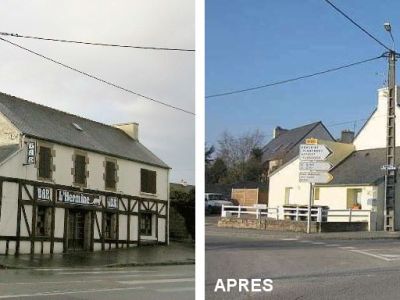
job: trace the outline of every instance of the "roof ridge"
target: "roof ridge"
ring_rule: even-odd
[[[0,94],[17,99],[18,100],[22,101],[51,110],[56,111],[63,114],[75,117],[91,122],[96,123],[100,125],[112,128],[117,130],[121,130],[111,125],[94,120],[68,112],[55,108],[39,103],[21,98],[10,94],[5,93],[0,91]]]

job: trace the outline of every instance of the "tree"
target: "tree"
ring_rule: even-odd
[[[208,148],[206,143],[205,148],[205,162],[206,166],[209,166],[212,161],[213,161],[212,156],[212,155],[215,151],[215,147],[212,145],[209,147]]]
[[[220,183],[225,179],[228,173],[228,169],[223,159],[219,158],[217,158],[209,169],[208,172],[207,183],[215,184]]]
[[[263,133],[257,129],[254,131],[245,133],[236,137],[227,131],[223,133],[218,141],[218,146],[217,157],[222,159],[226,164],[228,169],[228,173],[226,177],[226,183],[230,183],[245,180],[246,167],[252,156],[257,156],[257,160],[252,161],[251,162],[253,171],[255,169],[258,159],[261,166],[261,162],[262,152],[261,147],[265,137]]]
[[[262,177],[264,169],[262,163],[262,155],[263,153],[261,148],[255,148],[253,149],[252,149],[250,157],[246,163],[245,168],[244,175],[244,179],[248,181],[255,181],[257,182],[262,181]]]

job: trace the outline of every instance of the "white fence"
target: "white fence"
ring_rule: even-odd
[[[308,207],[280,207],[272,208],[264,206],[227,206],[223,205],[221,209],[221,217],[235,217],[240,218],[246,215],[253,216],[257,219],[264,217],[280,220],[307,221],[308,215]],[[341,210],[323,209],[321,206],[316,208],[311,208],[311,220],[318,222],[368,222],[369,231],[376,230],[376,214],[370,210],[348,209]]]

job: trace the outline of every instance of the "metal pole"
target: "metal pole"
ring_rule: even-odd
[[[310,194],[308,206],[307,226],[307,233],[309,234],[311,230],[311,208],[313,197],[314,191],[314,187],[313,183],[310,183]]]

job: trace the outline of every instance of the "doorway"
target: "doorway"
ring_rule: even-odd
[[[68,250],[73,251],[79,251],[88,250],[87,247],[88,243],[86,242],[89,236],[88,233],[88,222],[86,222],[88,212],[80,210],[69,210],[68,223]]]

